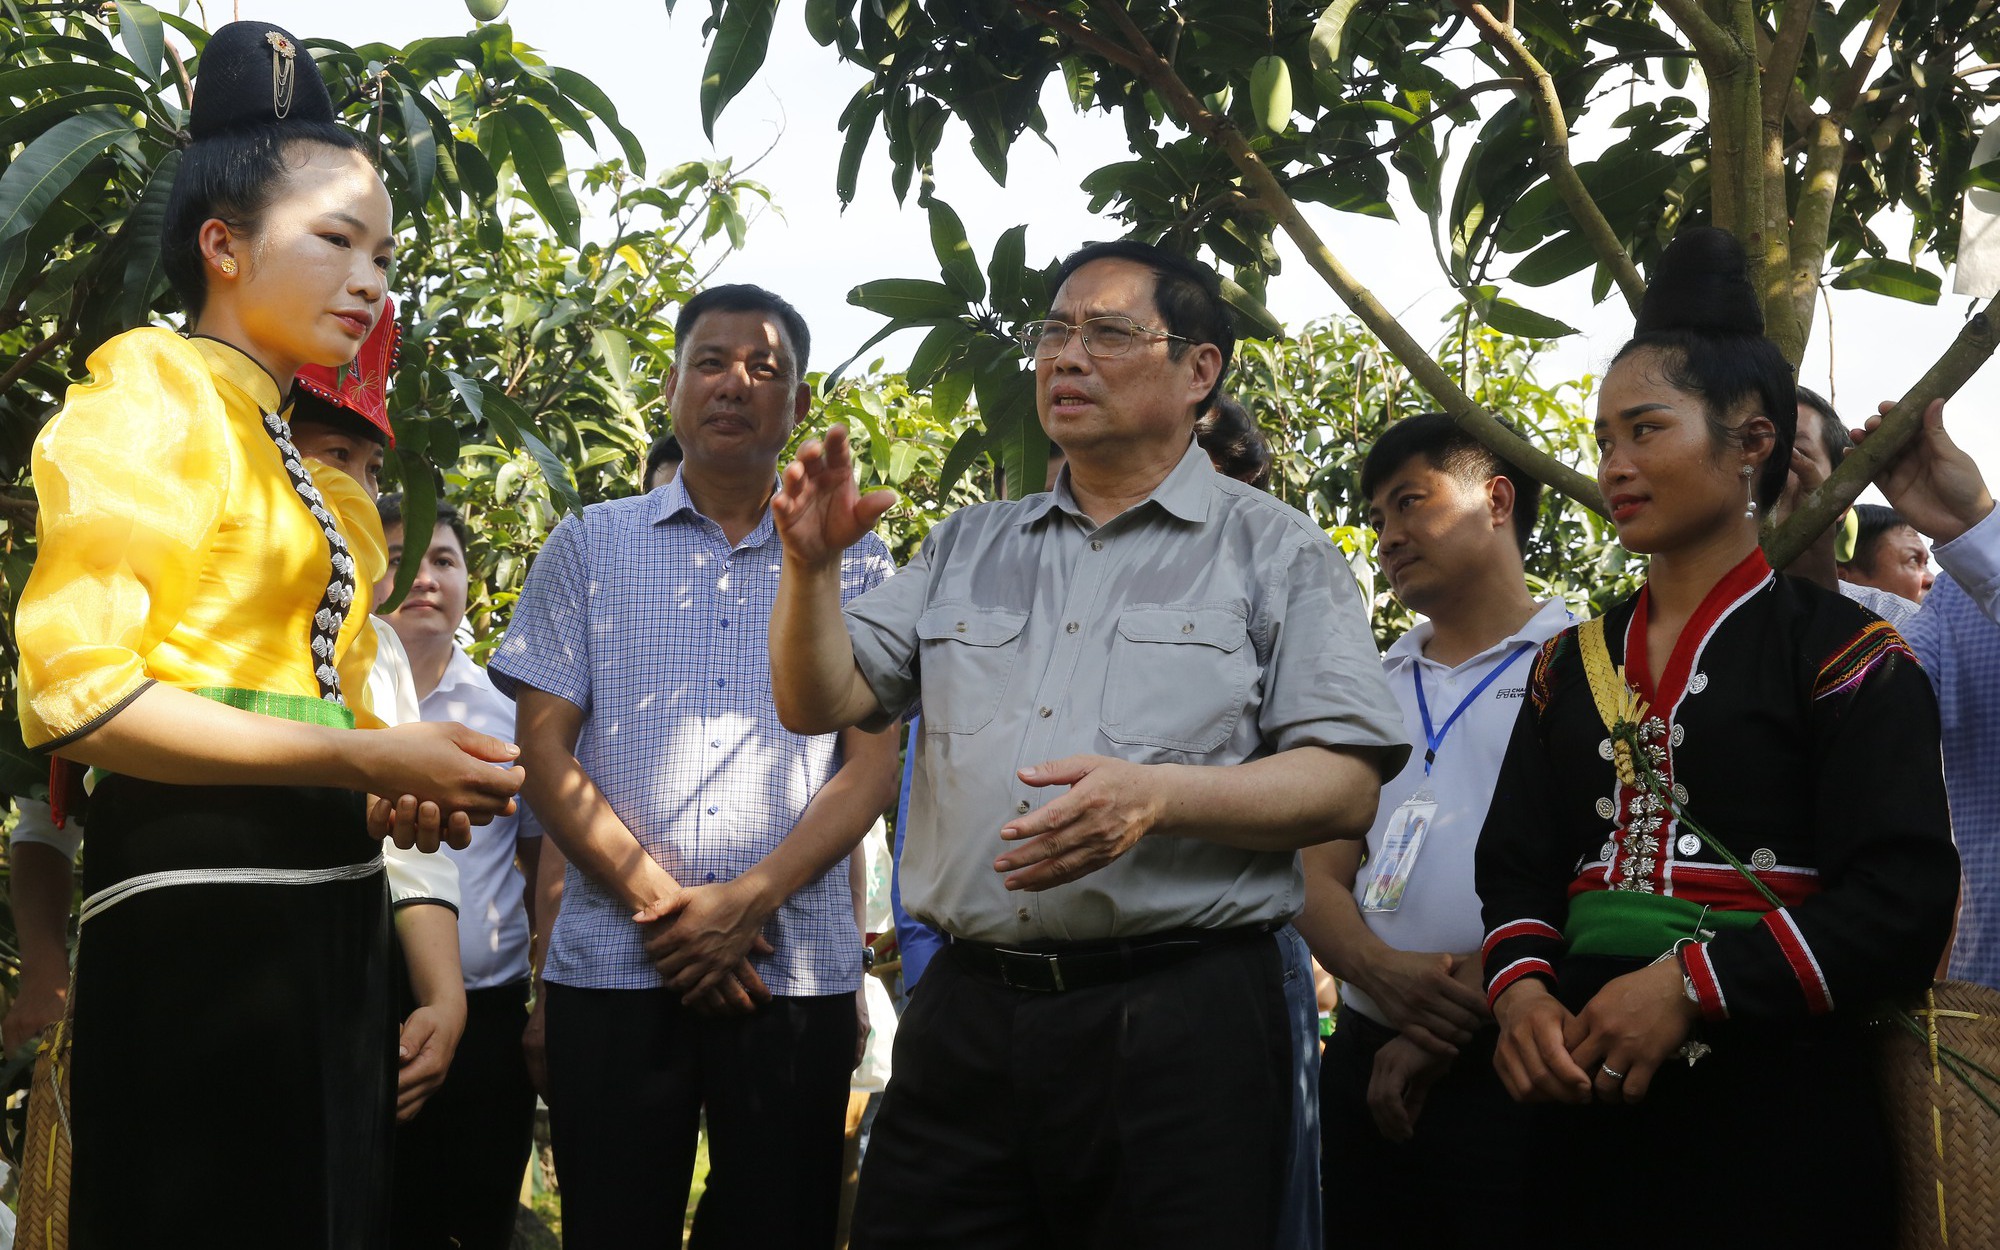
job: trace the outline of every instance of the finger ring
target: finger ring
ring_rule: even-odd
[[[1626,1075],[1611,1068],[1607,1065],[1601,1065],[1601,1070],[1603,1074],[1615,1082],[1621,1082],[1626,1079]]]

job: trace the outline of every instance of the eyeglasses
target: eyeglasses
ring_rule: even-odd
[[[1111,358],[1127,354],[1142,334],[1185,343],[1194,341],[1162,330],[1142,326],[1126,316],[1112,315],[1089,318],[1077,326],[1054,318],[1027,322],[1017,331],[1017,338],[1022,347],[1035,359],[1053,359],[1064,350],[1072,333],[1080,333],[1084,350],[1094,358]]]

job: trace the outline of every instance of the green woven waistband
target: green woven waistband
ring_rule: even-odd
[[[238,709],[297,722],[352,730],[355,726],[353,713],[345,706],[316,697],[275,693],[237,688],[205,687],[192,689],[192,693]]]
[[[1763,913],[1752,911],[1705,909],[1702,905],[1683,898],[1627,891],[1595,890],[1575,895],[1570,901],[1565,937],[1573,954],[1653,959],[1673,948],[1680,939],[1696,937],[1697,926],[1707,930],[1746,929],[1761,921]]]

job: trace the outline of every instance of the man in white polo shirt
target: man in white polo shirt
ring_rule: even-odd
[[[531,920],[525,886],[534,878],[542,833],[523,804],[518,813],[476,828],[466,849],[441,848],[457,865],[459,877],[459,946],[467,1003],[466,1027],[445,1083],[417,1115],[399,1129],[393,1227],[396,1250],[505,1250],[511,1243],[519,1189],[531,1146],[535,1097],[521,1043],[527,1019]],[[420,568],[404,601],[388,619],[407,652],[422,719],[462,723],[513,740],[516,708],[455,640],[466,610],[469,592],[464,523],[452,506],[441,503],[433,534],[413,538],[404,532],[400,495],[379,500],[393,577],[406,542],[425,543]]]
[[[1329,1245],[1512,1246],[1505,1214],[1519,1207],[1518,1194],[1478,1196],[1511,1185],[1508,1160],[1520,1157],[1519,1110],[1507,1096],[1492,1069],[1493,1030],[1480,981],[1481,910],[1473,885],[1473,853],[1529,674],[1533,652],[1571,622],[1561,601],[1538,603],[1524,585],[1523,557],[1536,519],[1540,485],[1463,433],[1444,414],[1426,414],[1391,425],[1364,461],[1361,483],[1379,539],[1379,562],[1397,598],[1427,618],[1391,646],[1382,661],[1412,745],[1409,763],[1386,785],[1366,843],[1330,842],[1305,850],[1308,906],[1295,923],[1322,964],[1342,981],[1339,1022],[1322,1058],[1321,1093],[1325,1226]]]

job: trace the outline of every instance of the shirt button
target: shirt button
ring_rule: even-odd
[[[715,873],[710,872],[705,875],[705,883],[714,883],[717,878]]]
[[[1020,908],[1017,913],[1019,920],[1023,922],[1029,921],[1031,919],[1029,910],[1025,908]]]
[[[711,742],[711,747],[720,749],[720,739],[713,739]]]
[[[716,678],[716,686],[719,688],[725,688],[727,683],[725,678]]]
[[[1043,718],[1049,718],[1052,714],[1052,710],[1046,706],[1038,708],[1038,715]]]
[[[1017,814],[1026,814],[1030,809],[1030,803],[1026,800],[1022,800],[1017,803],[1016,810]]]
[[[955,632],[962,633],[966,632],[968,627],[966,621],[960,621],[955,624],[954,628]]]
[[[1094,540],[1090,543],[1092,551],[1102,551],[1104,544],[1102,540]]]
[[[1194,623],[1188,622],[1181,627],[1182,634],[1191,634],[1194,630]]]
[[[709,815],[713,816],[719,814],[719,806],[713,805],[709,805],[706,810]]]
[[[1078,622],[1073,621],[1066,624],[1065,632],[1071,634],[1077,633],[1080,627]]]
[[[729,628],[729,621],[726,617],[719,620],[719,627],[724,628]]]

